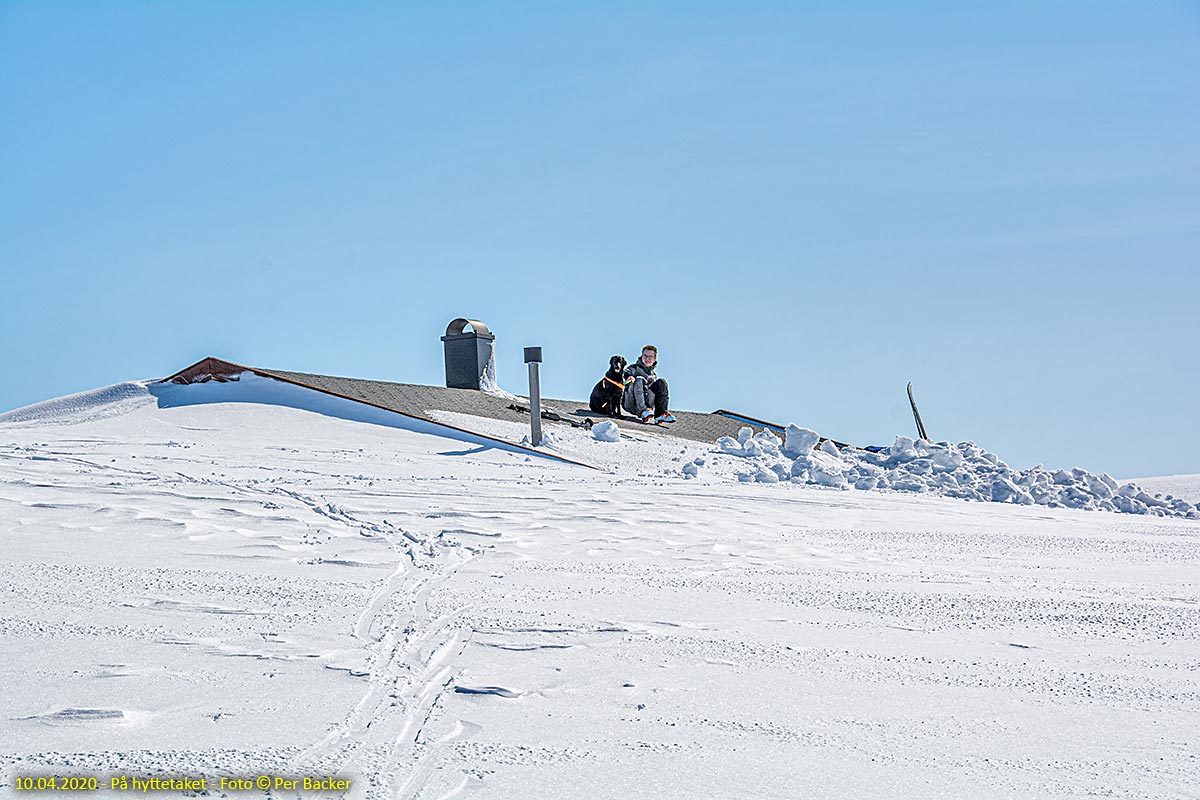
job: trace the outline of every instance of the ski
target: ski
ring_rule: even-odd
[[[917,429],[919,434],[919,438],[926,441],[930,441],[928,437],[916,404],[913,393],[912,383],[908,382],[907,392]]]
[[[564,422],[574,427],[590,430],[595,423],[589,418],[585,418],[582,422],[561,415],[551,410],[542,409],[540,413],[541,418],[546,420]],[[511,404],[506,408],[527,414],[531,413],[529,407],[516,404]]]

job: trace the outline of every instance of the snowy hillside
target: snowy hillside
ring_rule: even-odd
[[[166,387],[129,383],[0,415],[0,762],[7,793],[19,775],[184,775],[208,778],[267,775],[344,777],[356,798],[961,797],[1187,797],[1200,785],[1200,590],[1200,521],[1173,516],[1195,508],[1149,503],[1167,487],[1144,487],[1141,515],[1046,506],[1037,497],[1092,505],[1139,496],[1081,471],[1047,479],[1007,473],[983,455],[960,446],[853,456],[762,436],[701,446],[624,425],[615,443],[553,426],[549,450],[601,467],[590,470],[381,412],[368,412],[253,382]],[[1032,501],[974,503],[933,493],[840,490],[870,475],[974,491],[986,461],[989,493],[1001,478]],[[472,420],[479,432],[519,439],[519,424]]]

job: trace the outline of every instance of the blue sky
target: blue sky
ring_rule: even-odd
[[[544,346],[543,389],[550,396],[585,397],[613,354],[656,342],[677,408],[707,411],[723,407],[867,444],[914,432],[903,388],[911,380],[932,438],[976,441],[1015,465],[1079,466],[1120,476],[1200,472],[1200,313],[1200,7],[1193,3],[587,3],[0,2],[0,410],[128,379],[166,375],[208,354],[258,366],[419,383],[443,381],[440,335],[454,316],[479,317],[497,333],[499,380],[508,390],[523,391],[522,346]]]

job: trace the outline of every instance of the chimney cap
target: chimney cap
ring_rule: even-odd
[[[446,330],[446,336],[469,336],[473,334],[464,330],[469,326],[472,328],[472,332],[476,335],[488,338],[494,338],[487,325],[481,321],[464,318],[456,318],[449,323]]]

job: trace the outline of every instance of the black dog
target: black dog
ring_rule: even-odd
[[[618,418],[622,417],[622,401],[624,388],[623,379],[623,373],[627,363],[626,359],[619,355],[615,355],[610,358],[610,368],[592,390],[589,403],[591,411]]]

